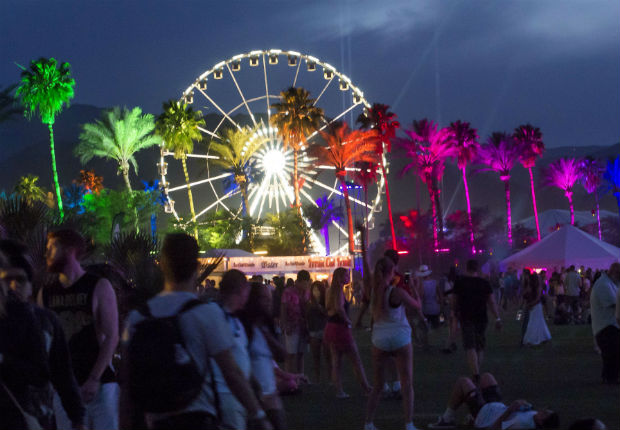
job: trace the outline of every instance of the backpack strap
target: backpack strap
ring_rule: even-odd
[[[184,304],[177,313],[177,315],[188,311],[192,309],[197,306],[204,304],[205,303],[198,299],[191,299]]]

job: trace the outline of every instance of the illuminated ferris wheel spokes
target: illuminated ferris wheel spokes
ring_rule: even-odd
[[[247,187],[248,215],[259,219],[267,213],[278,213],[293,206],[294,201],[293,176],[293,153],[291,149],[284,149],[276,128],[270,125],[271,105],[280,99],[280,94],[270,94],[270,88],[282,89],[299,85],[310,90],[305,81],[313,77],[318,79],[319,83],[314,82],[316,96],[314,104],[322,107],[327,112],[327,117],[320,129],[307,137],[307,144],[312,144],[320,133],[334,122],[344,119],[347,114],[360,113],[369,106],[360,89],[353,85],[350,79],[337,71],[334,67],[311,56],[292,51],[270,50],[251,52],[235,56],[219,63],[199,76],[197,80],[184,91],[182,97],[188,104],[195,103],[194,96],[205,101],[221,117],[214,127],[206,125],[198,128],[208,141],[222,141],[222,129],[227,126],[241,131],[246,126],[252,126],[266,141],[248,160],[249,164],[260,173]],[[235,218],[244,213],[240,186],[230,186],[236,179],[233,173],[216,166],[211,161],[220,157],[211,151],[209,145],[197,145],[188,157],[202,163],[205,177],[192,178],[190,185],[197,210],[196,218],[199,223],[209,211],[223,209]],[[334,179],[332,167],[319,165],[307,155],[305,147],[298,153],[301,206],[309,203],[317,206],[316,200],[324,195],[341,200],[343,195],[339,182]],[[171,184],[167,179],[167,160],[173,155],[162,150],[160,165],[162,180],[167,195],[170,199],[169,210],[179,219],[170,194],[183,198],[179,191],[188,189],[185,183]],[[379,210],[383,180],[380,176],[376,189],[367,205],[350,192],[350,202],[358,217],[368,209],[369,219]],[[289,80],[275,79],[279,84],[274,84],[270,71],[283,58],[293,72]],[[241,68],[247,66],[259,73],[253,89],[258,89],[258,93],[250,94],[240,72]],[[230,88],[225,98],[212,89],[226,80]],[[332,223],[341,234],[347,237],[346,220]],[[343,104],[342,109],[332,110],[334,96],[329,91],[336,90],[336,99]],[[321,240],[313,232],[310,239],[317,250],[322,248]],[[228,106],[232,94],[238,99],[232,107]],[[243,114],[247,115],[248,121],[239,118]],[[346,250],[346,244],[336,252]]]

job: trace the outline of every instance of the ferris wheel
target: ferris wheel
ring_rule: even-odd
[[[330,65],[312,56],[293,51],[271,49],[239,54],[218,63],[203,73],[183,92],[181,100],[202,112],[205,122],[199,129],[204,139],[194,145],[193,153],[187,154],[187,170],[190,180],[186,183],[180,161],[162,147],[158,166],[167,202],[165,209],[181,221],[180,214],[188,213],[189,201],[187,189],[191,189],[197,223],[210,211],[224,211],[234,218],[241,216],[243,209],[242,189],[234,186],[234,173],[223,168],[217,162],[220,157],[210,146],[210,142],[220,142],[226,129],[250,129],[254,132],[245,144],[250,146],[252,139],[260,139],[261,145],[252,155],[252,163],[259,172],[248,185],[246,193],[248,205],[247,214],[255,218],[262,218],[268,213],[278,213],[294,205],[293,170],[293,150],[285,148],[276,128],[271,125],[272,104],[281,101],[280,93],[290,87],[302,87],[310,92],[315,104],[325,112],[325,120],[319,131],[325,130],[334,121],[346,121],[353,129],[356,117],[370,107],[361,90],[346,76]],[[301,206],[309,204],[317,206],[317,199],[327,198],[344,208],[343,193],[333,167],[320,165],[306,153],[307,148],[321,138],[318,131],[307,137],[307,144],[298,154],[298,165]],[[374,226],[374,212],[380,212],[384,179],[380,171],[376,183],[369,186],[367,204],[360,190],[354,186],[349,187],[350,200],[354,218],[367,219],[369,228]],[[331,220],[331,233],[339,239],[328,254],[335,255],[346,253],[348,237],[346,214],[339,220]],[[310,239],[314,252],[325,255],[325,240],[312,231]],[[352,183],[355,167],[346,180]]]

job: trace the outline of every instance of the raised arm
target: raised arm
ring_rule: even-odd
[[[372,275],[370,267],[368,260],[366,239],[363,226],[361,224],[357,224],[356,227],[360,232],[363,269],[363,285],[364,291],[367,295],[367,297],[370,297],[370,293],[372,286]]]

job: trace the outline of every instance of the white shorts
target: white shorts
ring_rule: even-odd
[[[298,331],[290,334],[284,334],[284,341],[285,345],[286,353],[291,354],[301,354],[305,352],[306,343],[305,339]]]
[[[388,352],[395,351],[411,343],[411,328],[399,328],[401,329],[383,330],[378,330],[374,329],[371,336],[372,345],[383,351]]]

